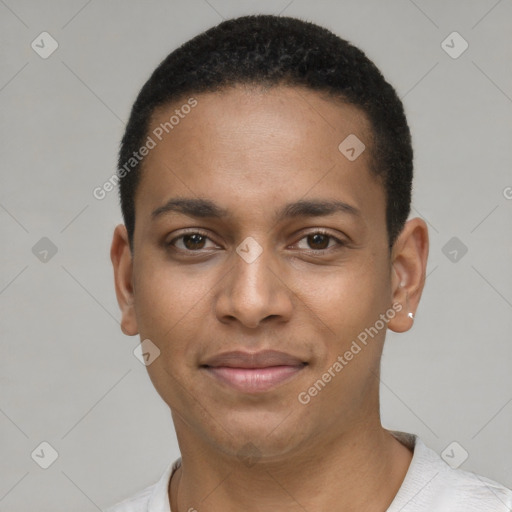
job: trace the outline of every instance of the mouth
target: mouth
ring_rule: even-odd
[[[309,364],[290,354],[271,350],[254,353],[250,353],[238,351],[234,352],[225,352],[207,360],[200,368],[217,381],[238,391],[246,393],[261,393],[272,389],[296,376]]]

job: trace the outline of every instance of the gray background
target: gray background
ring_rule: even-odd
[[[132,355],[139,338],[121,334],[108,249],[114,226],[121,221],[116,189],[100,202],[91,193],[114,173],[119,140],[133,100],[148,75],[167,53],[190,37],[230,16],[261,12],[296,16],[322,24],[363,49],[378,65],[403,98],[414,138],[416,172],[412,216],[422,216],[429,224],[431,243],[427,283],[412,331],[398,335],[389,331],[383,360],[382,413],[385,427],[418,433],[427,445],[440,452],[455,440],[470,454],[461,467],[512,486],[512,340],[512,188],[512,74],[510,65],[512,4],[511,0],[453,1],[267,1],[201,0],[179,1],[56,1],[0,0],[0,91],[2,156],[1,161],[0,218],[2,237],[0,281],[1,335],[0,384],[0,511],[98,510],[156,481],[170,460],[179,456],[169,411],[153,388],[144,366]],[[30,456],[43,440],[51,444],[60,456],[44,471]],[[30,45],[45,30],[60,44],[51,56],[43,60]],[[469,48],[455,60],[440,45],[455,30],[469,43]],[[42,253],[49,241],[38,242],[45,236],[57,247],[56,255]]]

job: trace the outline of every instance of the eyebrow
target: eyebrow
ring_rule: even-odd
[[[301,200],[287,204],[276,213],[276,221],[281,221],[285,219],[305,216],[310,217],[317,217],[331,215],[338,213],[345,213],[357,218],[362,219],[362,213],[355,207],[342,201],[334,200]],[[198,218],[225,218],[230,216],[230,211],[221,207],[212,201],[207,199],[197,198],[175,198],[170,200],[165,204],[155,209],[151,214],[152,220],[166,213],[175,212]]]

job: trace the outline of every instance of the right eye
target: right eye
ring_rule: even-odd
[[[197,252],[204,248],[209,249],[217,247],[209,238],[208,236],[203,233],[195,231],[196,232],[189,232],[176,237],[167,243],[168,246],[172,246],[181,251],[188,252]],[[213,245],[209,247],[206,245],[209,240]]]

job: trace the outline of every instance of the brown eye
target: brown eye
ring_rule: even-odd
[[[186,248],[190,250],[199,249],[203,248],[205,242],[205,238],[207,238],[202,235],[198,234],[190,234],[192,235],[187,235],[183,236],[183,243]]]
[[[327,248],[329,244],[329,240],[331,237],[327,235],[320,233],[316,233],[307,236],[308,245],[311,249],[318,250],[322,250]]]
[[[174,246],[179,250],[183,252],[198,252],[202,249],[211,249],[217,246],[215,246],[208,236],[198,232],[192,232],[181,235],[175,238],[168,243],[169,246]],[[210,246],[206,245],[210,242]]]
[[[301,238],[296,245],[298,248],[311,251],[320,251],[318,252],[333,250],[337,248],[341,248],[346,245],[346,243],[334,236],[326,232],[321,231],[317,231],[308,234]]]

